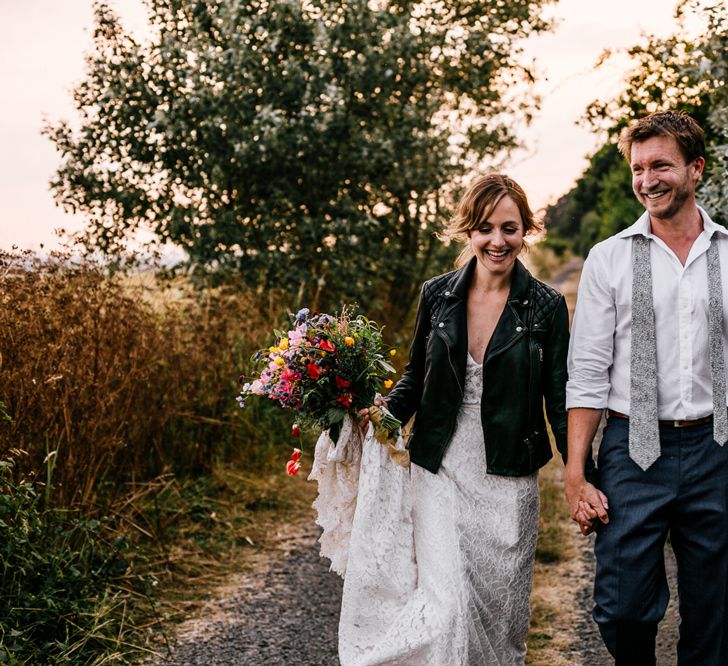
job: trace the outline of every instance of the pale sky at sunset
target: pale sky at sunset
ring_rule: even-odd
[[[41,242],[48,247],[56,244],[52,230],[61,226],[72,231],[83,225],[83,218],[63,213],[53,202],[47,183],[59,161],[51,142],[39,135],[43,117],[74,119],[69,90],[83,76],[83,54],[91,45],[92,0],[0,0],[0,177],[0,247],[7,250],[13,245],[37,250]],[[599,145],[599,138],[574,125],[590,101],[617,91],[627,63],[623,58],[594,73],[593,66],[605,48],[627,47],[639,41],[642,32],[665,36],[674,31],[675,0],[562,0],[548,10],[560,20],[555,31],[529,40],[526,48],[548,80],[540,82],[538,89],[543,98],[542,108],[523,135],[528,149],[515,154],[506,170],[523,185],[535,208],[543,207],[565,193],[584,169],[587,155]],[[143,31],[145,14],[142,0],[110,0],[131,31]]]

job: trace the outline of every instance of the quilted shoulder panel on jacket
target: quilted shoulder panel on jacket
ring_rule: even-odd
[[[424,283],[423,291],[424,301],[427,307],[431,319],[435,318],[439,312],[447,290],[447,286],[450,282],[453,276],[458,271],[453,271],[431,278]]]
[[[533,313],[532,326],[535,328],[545,329],[551,321],[554,311],[562,296],[557,290],[539,280],[533,279]]]

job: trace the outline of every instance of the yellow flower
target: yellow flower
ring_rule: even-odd
[[[280,340],[278,347],[280,350],[284,350],[288,349],[289,343],[287,338],[284,338]]]
[[[388,389],[392,387],[393,383],[393,381],[389,379],[383,381],[383,383],[385,388]]]
[[[279,351],[279,348],[275,346],[272,346],[268,348],[270,353],[275,353]]]
[[[345,341],[346,346],[350,347],[354,345],[355,343],[355,341],[353,337],[350,337],[348,336],[344,338],[344,343]]]
[[[274,361],[276,365],[281,366],[285,365],[285,360],[281,357],[279,356],[275,358]]]
[[[397,350],[395,349],[391,349],[389,352],[390,357],[392,357],[396,356],[397,352]]]

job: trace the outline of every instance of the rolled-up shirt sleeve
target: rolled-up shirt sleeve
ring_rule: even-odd
[[[595,246],[584,263],[577,295],[577,300],[570,339],[568,359],[568,379],[566,391],[566,409],[579,407],[599,409],[606,408],[610,390],[610,369],[613,362],[614,340],[616,325],[616,309],[613,291],[610,286],[609,273],[603,256],[599,251],[599,246]]]

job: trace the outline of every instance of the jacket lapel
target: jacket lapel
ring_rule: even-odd
[[[461,385],[464,380],[466,365],[468,343],[467,326],[467,299],[468,291],[476,266],[477,259],[473,257],[466,266],[455,272],[449,281],[443,294],[444,302],[438,321],[435,325],[438,332],[449,349]],[[497,355],[508,349],[515,342],[526,334],[526,326],[518,312],[532,306],[528,295],[531,275],[519,260],[515,261],[508,299],[486,350],[484,364]]]
[[[509,348],[512,344],[526,334],[526,326],[519,315],[519,311],[524,307],[532,307],[527,295],[530,279],[530,274],[520,261],[516,260],[514,267],[508,299],[486,350],[484,365],[495,356]]]

